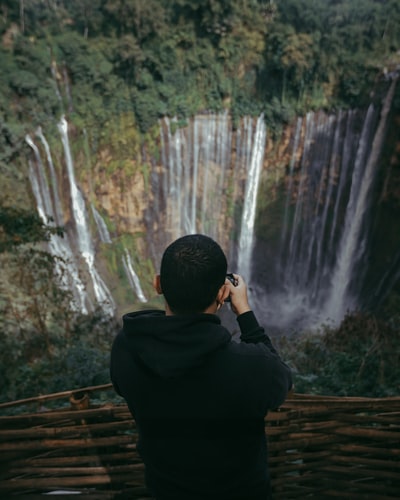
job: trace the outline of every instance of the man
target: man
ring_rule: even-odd
[[[125,399],[136,422],[139,436],[138,449],[146,468],[146,482],[151,493],[158,500],[265,500],[270,498],[270,491],[264,423],[264,418],[270,408],[276,408],[283,403],[292,384],[290,369],[280,358],[249,306],[246,286],[240,275],[234,275],[235,283],[226,278],[227,262],[223,251],[215,241],[205,235],[189,235],[178,239],[166,249],[162,258],[160,274],[155,277],[155,288],[165,299],[165,312],[155,310],[139,311],[123,316],[123,328],[114,340],[111,358],[111,378],[116,391]],[[230,300],[232,311],[236,314],[241,333],[240,343],[232,340],[231,335],[222,325],[216,313],[226,300]]]

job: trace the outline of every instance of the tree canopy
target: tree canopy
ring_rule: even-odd
[[[185,117],[200,111],[229,108],[234,115],[265,113],[267,119],[285,120],[288,108],[297,113],[315,107],[353,106],[363,102],[380,72],[399,66],[400,30],[400,6],[396,0],[312,0],[147,0],[26,0],[17,2],[2,0],[0,4],[1,63],[5,70],[0,77],[0,124],[7,129],[7,149],[11,154],[15,140],[10,129],[15,122],[43,123],[52,116],[65,110],[102,125],[122,110],[133,109],[141,130],[146,131],[163,115]]]
[[[0,205],[0,253],[11,251],[16,247],[30,243],[36,243],[50,240],[52,233],[62,237],[63,233],[63,228],[47,226],[37,214],[22,208]]]

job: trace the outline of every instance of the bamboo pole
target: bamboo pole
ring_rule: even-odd
[[[342,426],[344,427],[339,427],[334,430],[335,433],[340,435],[352,437],[362,437],[371,439],[376,440],[383,440],[385,441],[393,439],[395,442],[399,440],[400,436],[400,432],[395,432],[378,429],[370,429],[354,427],[354,426],[350,427]]]
[[[0,430],[0,440],[29,439],[38,439],[42,437],[64,437],[80,435],[84,434],[91,435],[100,431],[123,431],[127,429],[133,429],[132,420],[129,420],[114,422],[83,424],[79,425],[56,427],[38,427],[19,429]]]
[[[137,453],[134,451],[124,451],[124,452],[90,455],[64,456],[52,456],[46,457],[40,456],[36,456],[26,459],[16,460],[10,463],[10,467],[19,467],[28,464],[32,467],[63,466],[67,465],[68,466],[88,464],[99,463],[111,463],[120,461],[127,462],[131,462],[141,460]]]
[[[372,458],[368,458],[360,456],[350,456],[346,455],[344,456],[336,455],[332,455],[330,458],[331,461],[338,463],[345,463],[349,465],[355,464],[361,466],[367,465],[375,468],[394,469],[400,472],[400,461],[389,460],[385,460]]]
[[[84,410],[71,410],[69,409],[48,411],[24,415],[6,416],[0,416],[0,428],[4,428],[6,426],[11,424],[15,426],[19,425],[23,426],[44,424],[51,421],[60,420],[68,420],[88,419],[100,417],[100,416],[123,420],[128,418],[133,419],[126,405],[121,405],[117,406],[107,405],[108,406],[95,407]]]
[[[383,456],[383,457],[392,456],[400,457],[400,445],[396,448],[390,448],[388,447],[382,448],[375,446],[368,446],[364,444],[341,443],[336,446],[337,450],[349,453],[353,453],[358,455],[365,454],[369,454]]]
[[[144,463],[137,463],[135,464],[107,466],[98,466],[76,467],[23,467],[10,469],[8,473],[11,474],[15,474],[20,476],[24,474],[28,474],[52,476],[56,475],[57,477],[72,476],[70,475],[85,476],[89,475],[98,476],[104,474],[108,475],[111,474],[126,472],[144,471]]]
[[[86,487],[91,486],[120,485],[128,482],[132,486],[143,486],[144,482],[143,475],[137,476],[139,477],[135,479],[130,472],[129,474],[86,476],[64,477],[59,478],[53,477],[19,478],[2,482],[0,491],[22,491],[32,489],[35,491],[43,489],[48,491],[57,488],[63,488],[67,487],[72,488]]]
[[[74,395],[84,392],[91,392],[102,391],[113,388],[112,383],[105,384],[96,386],[91,386],[72,390],[49,394],[36,396],[19,400],[12,401],[0,403],[0,409],[8,408],[20,405],[25,405],[35,403],[44,403],[42,402],[65,398],[69,398]]]
[[[124,446],[132,444],[132,436],[120,435],[122,436],[115,436],[96,438],[83,438],[63,440],[59,439],[57,440],[43,439],[25,442],[10,442],[0,443],[0,452],[9,451],[17,451],[57,449],[77,449],[81,450],[105,446],[106,447],[110,447],[115,445]]]
[[[381,478],[399,480],[399,473],[391,471],[374,469],[369,469],[357,465],[355,466],[349,466],[331,465],[325,466],[325,465],[321,467],[321,471],[333,473],[336,473],[342,478],[349,476],[354,479],[354,478],[361,477],[365,480],[369,478],[372,480],[376,481],[377,478]]]

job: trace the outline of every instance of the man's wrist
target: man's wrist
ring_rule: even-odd
[[[241,305],[243,306],[236,307],[236,315],[239,316],[246,313],[247,312],[251,311],[251,307],[247,304],[245,305]]]

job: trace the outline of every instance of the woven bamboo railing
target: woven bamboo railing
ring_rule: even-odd
[[[42,493],[58,491],[58,498],[72,498],[68,493],[78,492],[88,500],[111,498],[149,499],[144,484],[144,467],[136,451],[136,434],[135,425],[125,404],[94,404],[89,401],[98,393],[110,390],[110,384],[0,404],[0,499],[22,496],[30,499],[43,498]],[[380,500],[400,498],[400,397],[379,399],[323,397],[293,394],[278,411],[270,412],[265,420],[269,446],[269,463],[275,500],[314,498],[371,499]],[[17,406],[20,412],[15,415],[6,415]]]

